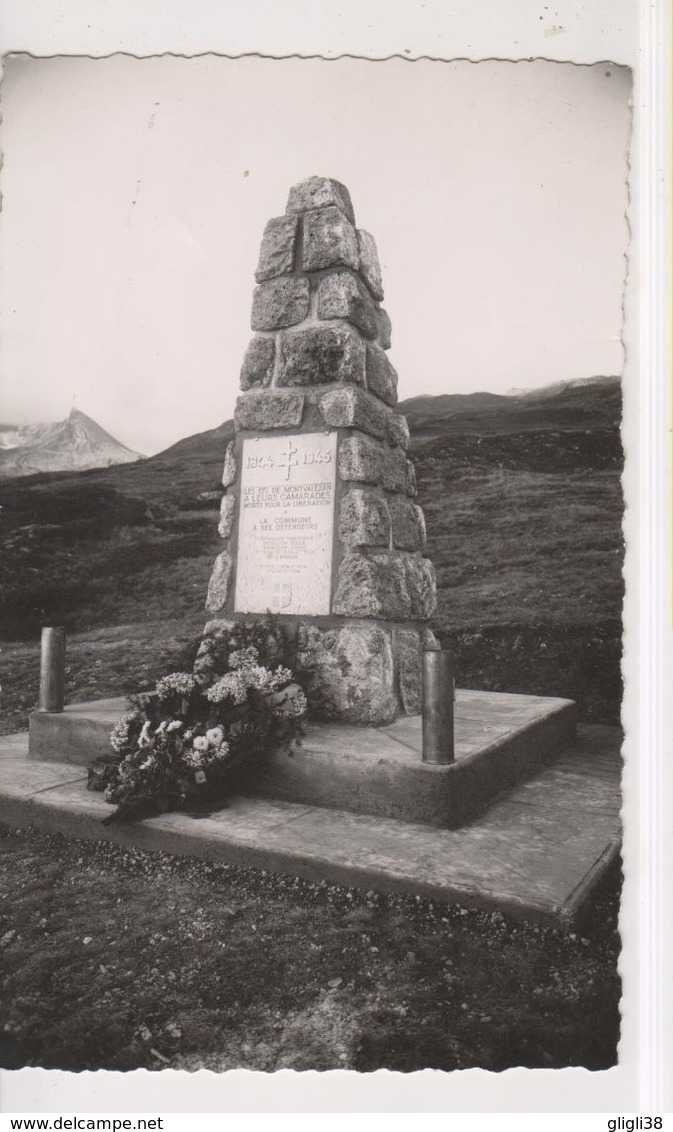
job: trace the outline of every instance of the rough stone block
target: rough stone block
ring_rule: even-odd
[[[362,436],[353,436],[342,439],[339,446],[338,463],[339,476],[344,482],[355,481],[373,484],[383,483],[384,469],[387,454],[384,449]]]
[[[351,382],[364,385],[365,363],[365,344],[358,334],[348,326],[330,326],[310,327],[281,335],[279,343],[279,360],[277,382],[279,386],[321,384],[336,382]]]
[[[218,526],[218,533],[222,539],[228,539],[232,531],[235,507],[235,497],[227,494],[222,497],[220,508],[220,518]]]
[[[301,275],[270,280],[256,287],[253,296],[251,323],[252,329],[258,331],[270,331],[294,325],[302,321],[308,316],[310,309],[310,287],[307,279]]]
[[[409,447],[410,435],[409,428],[406,417],[398,413],[392,413],[388,419],[388,440],[391,445],[405,450]]]
[[[339,521],[339,534],[342,542],[349,546],[390,546],[391,526],[391,518],[385,497],[370,489],[353,488],[343,496],[340,504]]]
[[[304,410],[304,394],[287,390],[279,391],[266,390],[261,392],[250,392],[242,395],[237,399],[234,417],[235,427],[240,430],[264,430],[296,427],[301,424]]]
[[[433,615],[436,607],[436,584],[434,570],[429,560],[415,555],[374,553],[366,555],[355,551],[348,551],[340,564],[333,609],[334,614],[356,617],[377,617],[393,620],[426,620]]]
[[[382,348],[386,350],[391,347],[392,337],[392,328],[390,319],[385,309],[379,308],[376,313],[377,321],[377,334],[379,342]]]
[[[383,484],[387,491],[408,493],[409,479],[409,462],[401,449],[390,449],[387,453],[383,471]]]
[[[299,218],[295,215],[275,218],[268,221],[264,231],[255,278],[259,282],[282,275],[291,273],[293,269],[295,245]]]
[[[223,487],[227,488],[235,482],[237,473],[237,463],[235,453],[234,442],[230,441],[226,449],[222,480]]]
[[[320,282],[317,294],[317,313],[319,318],[326,319],[338,318],[347,320],[359,329],[368,339],[376,336],[378,327],[375,307],[366,289],[356,276],[347,271],[337,271],[323,278]]]
[[[398,380],[396,371],[382,348],[376,344],[368,343],[366,349],[367,356],[366,363],[366,374],[367,388],[388,404],[394,406],[397,402],[398,397],[397,390],[397,384]]]
[[[338,580],[333,606],[333,613],[344,616],[401,620],[415,616],[407,586],[407,578],[404,559],[399,555],[379,553],[368,555],[349,550],[345,555],[339,567]]]
[[[409,496],[415,497],[417,493],[415,468],[402,449],[389,449],[387,455],[382,464],[382,482],[387,491],[402,493]]]
[[[209,584],[206,605],[206,609],[212,613],[216,613],[223,609],[228,595],[233,565],[233,561],[228,551],[224,551],[216,558]]]
[[[381,301],[384,295],[380,265],[375,240],[369,233],[363,230],[357,230],[357,237],[360,260],[360,271],[371,293],[375,299]]]
[[[395,548],[413,551],[425,549],[426,541],[426,532],[424,516],[421,508],[406,497],[400,496],[390,496],[388,500],[389,508],[392,524],[392,541]]]
[[[356,481],[371,484],[382,484],[387,491],[409,493],[410,481],[409,462],[402,450],[383,448],[365,436],[356,435],[342,439],[339,448],[338,468],[340,477],[345,482]]]
[[[240,383],[242,389],[246,390],[250,388],[268,386],[271,382],[273,373],[275,353],[275,337],[255,336],[248,344],[242,365]]]
[[[357,428],[381,439],[388,435],[388,416],[390,412],[375,398],[357,386],[351,385],[331,390],[322,396],[319,403],[321,416],[326,426],[331,427]]]
[[[333,206],[306,213],[303,224],[302,265],[304,270],[309,271],[341,266],[358,269],[359,259],[355,228],[337,207]]]
[[[396,628],[393,631],[393,650],[396,668],[399,697],[405,714],[416,715],[422,712],[422,657],[423,647],[421,633],[414,629]]]
[[[426,620],[433,616],[436,610],[436,581],[434,568],[429,559],[414,555],[406,555],[403,560],[405,579],[405,586],[410,605],[410,612],[409,616],[413,619]]]
[[[350,194],[345,185],[333,179],[313,176],[295,185],[290,189],[286,211],[290,214],[333,206],[338,207],[354,225],[354,214]]]
[[[322,630],[309,623],[301,623],[298,632],[298,673],[308,698],[310,718],[317,720],[338,720],[342,722],[373,726],[391,722],[400,711],[395,689],[395,670],[389,630],[379,626],[350,626],[339,629]]]
[[[406,494],[415,497],[417,494],[417,483],[415,466],[410,460],[405,459],[405,468],[402,488]]]

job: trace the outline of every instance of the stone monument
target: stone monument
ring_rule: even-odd
[[[204,635],[223,633],[232,622],[272,613],[293,627],[300,674],[303,657],[312,659],[304,678],[312,718],[373,725],[385,724],[404,714],[419,714],[421,703],[421,664],[423,648],[438,647],[427,624],[436,607],[434,567],[425,556],[425,519],[416,501],[415,469],[407,454],[409,431],[405,417],[396,412],[397,374],[386,353],[391,344],[391,323],[381,303],[384,293],[374,237],[356,227],[350,194],[338,181],[313,176],[291,188],[285,215],[271,219],[264,228],[252,304],[252,336],[243,360],[235,419],[236,437],[226,451],[219,532],[226,545],[215,561],[206,604],[212,616]]]
[[[301,747],[290,756],[280,748],[243,774],[238,785],[242,796],[301,806],[299,814],[256,825],[253,841],[235,821],[228,850],[237,864],[252,852],[258,867],[279,867],[272,848],[278,836],[284,841],[281,868],[311,877],[355,876],[369,887],[371,861],[395,860],[401,845],[413,844],[413,884],[431,887],[446,846],[414,833],[412,826],[454,828],[471,821],[522,778],[529,777],[575,738],[575,704],[560,699],[457,689],[455,700],[455,760],[442,766],[424,758],[421,710],[422,652],[437,645],[428,626],[436,601],[434,570],[425,555],[425,529],[407,449],[409,436],[405,418],[395,411],[397,378],[389,359],[390,323],[382,306],[383,290],[374,239],[356,227],[349,193],[338,181],[314,177],[291,188],[285,215],[269,221],[264,232],[252,305],[252,336],[243,361],[233,440],[226,453],[219,531],[225,544],[213,567],[206,604],[213,618],[206,625],[195,669],[208,658],[213,640],[228,637],[232,624],[273,614],[285,625],[292,642],[292,664],[309,699],[309,725]],[[30,721],[30,758],[85,763],[109,750],[109,732],[126,708],[123,700],[68,706],[63,713],[35,712]],[[393,823],[372,829],[372,844],[353,851],[353,812]],[[319,839],[308,855],[298,818],[313,806],[323,808],[316,824]],[[320,838],[324,829],[334,839],[326,856]],[[492,864],[490,849],[482,866],[489,876]],[[396,886],[384,869],[381,884]]]

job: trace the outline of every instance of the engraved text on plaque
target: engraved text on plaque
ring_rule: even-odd
[[[235,600],[235,612],[319,615],[330,613],[330,605],[335,495],[337,432],[283,436],[267,436],[243,440]]]

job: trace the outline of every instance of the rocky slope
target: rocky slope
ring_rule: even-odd
[[[22,426],[0,425],[0,479],[46,472],[76,471],[134,462],[141,459],[140,455],[121,444],[94,421],[79,410],[73,409],[65,421]]]

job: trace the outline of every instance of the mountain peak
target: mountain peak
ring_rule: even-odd
[[[0,430],[0,478],[5,478],[54,471],[74,471],[136,461],[142,457],[119,442],[89,416],[73,406],[67,418],[58,422],[22,426],[9,430]]]

